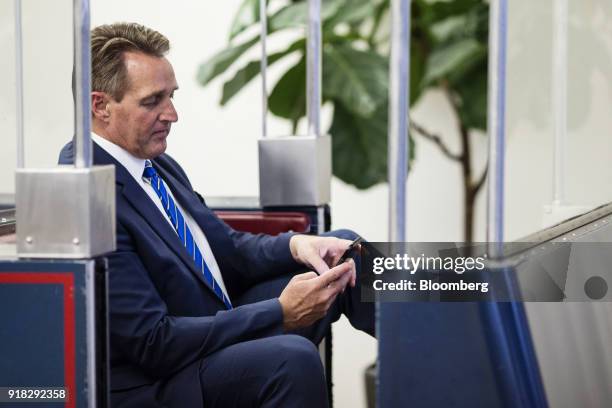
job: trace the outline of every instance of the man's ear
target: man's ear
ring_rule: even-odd
[[[90,94],[92,98],[91,103],[92,113],[93,117],[106,122],[110,117],[110,112],[109,107],[110,97],[104,92],[95,91]]]

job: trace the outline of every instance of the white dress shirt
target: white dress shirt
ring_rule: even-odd
[[[92,140],[122,165],[123,165],[136,182],[146,193],[156,206],[164,218],[171,226],[173,231],[176,231],[169,217],[166,213],[159,197],[151,185],[143,180],[143,174],[145,167],[145,160],[136,157],[121,147],[111,142],[92,132]],[[175,199],[169,186],[164,182],[167,191],[174,201],[176,205],[184,216],[187,225],[191,231],[195,242],[202,253],[203,258],[210,270],[214,278],[230,301],[220,270],[210,246],[203,231],[187,211],[183,209],[179,202]]]

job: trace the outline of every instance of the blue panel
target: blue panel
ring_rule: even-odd
[[[0,386],[20,385],[25,386],[64,386],[64,303],[63,284],[6,284],[0,283]],[[86,380],[87,360],[85,275],[88,268],[93,268],[94,261],[2,261],[0,265],[0,272],[57,273],[65,273],[71,275],[74,281],[75,355],[76,407],[87,407],[87,387]],[[47,406],[63,407],[64,404],[19,403],[20,408]]]
[[[508,303],[482,302],[478,303],[383,303],[379,305],[378,323],[379,349],[379,378],[378,399],[380,408],[408,407],[412,406],[421,408],[447,406],[466,407],[524,407],[534,408],[548,407],[523,306],[519,302]]]
[[[478,305],[474,303],[381,303],[379,310],[379,380],[378,399],[380,408],[411,407],[427,408],[432,407],[485,407],[492,408],[505,406],[500,397],[483,330]]]
[[[0,309],[0,386],[63,386],[64,378],[63,287],[59,284],[32,285],[14,284],[0,284],[0,297],[2,305]]]

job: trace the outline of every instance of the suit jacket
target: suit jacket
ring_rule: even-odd
[[[228,293],[235,306],[234,310],[227,310],[196,267],[175,232],[148,196],[123,166],[105,151],[94,143],[94,164],[114,164],[116,169],[117,250],[108,255],[109,267],[110,362],[111,370],[111,389],[115,391],[128,389],[167,380],[186,367],[193,366],[193,373],[180,373],[181,382],[173,392],[198,405],[201,393],[196,361],[209,354],[235,343],[283,333],[282,311],[278,298],[236,307],[235,301],[247,288],[260,281],[289,272],[298,268],[289,251],[290,233],[277,236],[257,235],[235,231],[218,218],[206,205],[201,196],[194,191],[184,171],[169,155],[163,154],[152,161],[154,167],[173,192],[175,198],[200,226],[205,234],[221,270]],[[59,164],[69,164],[74,162],[74,145],[71,141],[61,150]]]

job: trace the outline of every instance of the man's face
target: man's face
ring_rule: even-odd
[[[106,108],[110,113],[108,124],[108,133],[112,142],[122,147],[136,157],[144,159],[152,159],[163,153],[167,146],[166,139],[170,131],[171,124],[179,119],[172,101],[174,91],[178,88],[173,69],[167,58],[151,56],[137,52],[125,52],[124,61],[127,70],[128,88],[122,100],[118,102],[111,98]]]

